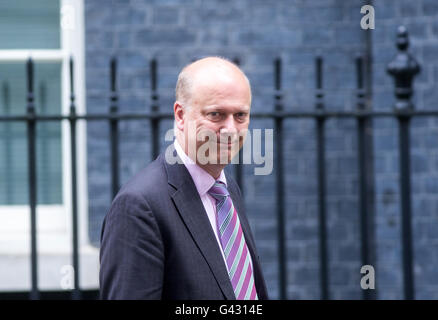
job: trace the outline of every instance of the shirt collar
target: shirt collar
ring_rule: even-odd
[[[205,195],[210,189],[216,181],[210,174],[199,166],[185,153],[176,138],[174,141],[174,146],[177,153],[186,167],[190,174],[193,180],[199,194],[201,196]],[[218,177],[217,181],[220,181],[227,185],[226,176],[225,178],[224,170],[221,170],[220,176]]]

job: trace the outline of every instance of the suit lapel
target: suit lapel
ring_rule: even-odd
[[[221,252],[212,229],[206,213],[194,183],[189,173],[183,164],[178,164],[170,165],[163,159],[164,164],[168,175],[168,181],[175,189],[172,188],[170,194],[180,215],[193,239],[210,268],[220,288],[227,299],[235,299],[234,293]]]

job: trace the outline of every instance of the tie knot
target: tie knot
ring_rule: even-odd
[[[213,186],[209,189],[208,193],[217,200],[222,200],[228,196],[229,196],[229,193],[224,183],[220,181],[216,181]]]

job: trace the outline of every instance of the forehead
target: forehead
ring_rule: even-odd
[[[251,101],[250,96],[247,92],[235,90],[233,89],[231,90],[223,88],[221,89],[213,88],[206,88],[202,87],[193,96],[192,105],[196,108],[200,110],[208,110],[237,111],[249,110]]]
[[[251,102],[251,93],[249,85],[246,79],[242,76],[237,77],[235,76],[225,76],[211,75],[209,78],[201,77],[195,79],[192,88],[192,104],[200,106],[214,105],[229,106],[249,106]]]

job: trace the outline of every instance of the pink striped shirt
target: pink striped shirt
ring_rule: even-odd
[[[225,265],[227,265],[226,259],[223,251],[218,233],[216,215],[216,201],[213,197],[208,194],[209,189],[213,186],[216,180],[207,172],[196,164],[182,149],[177,140],[175,138],[174,142],[174,146],[179,156],[189,172],[193,180],[198,192],[206,212],[209,220],[217,241],[221,253],[224,260]],[[224,182],[227,186],[226,178],[223,169],[217,180]]]
[[[215,182],[216,181],[210,174],[200,167],[184,152],[176,139],[174,141],[174,146],[179,156],[189,172],[194,182],[200,197],[214,233],[227,270],[228,270],[226,258],[223,251],[217,227],[216,210],[216,201],[208,192]],[[222,170],[218,179],[217,180],[223,182],[227,186],[226,178],[223,170]],[[253,268],[252,257],[250,255],[250,263],[252,270]]]

